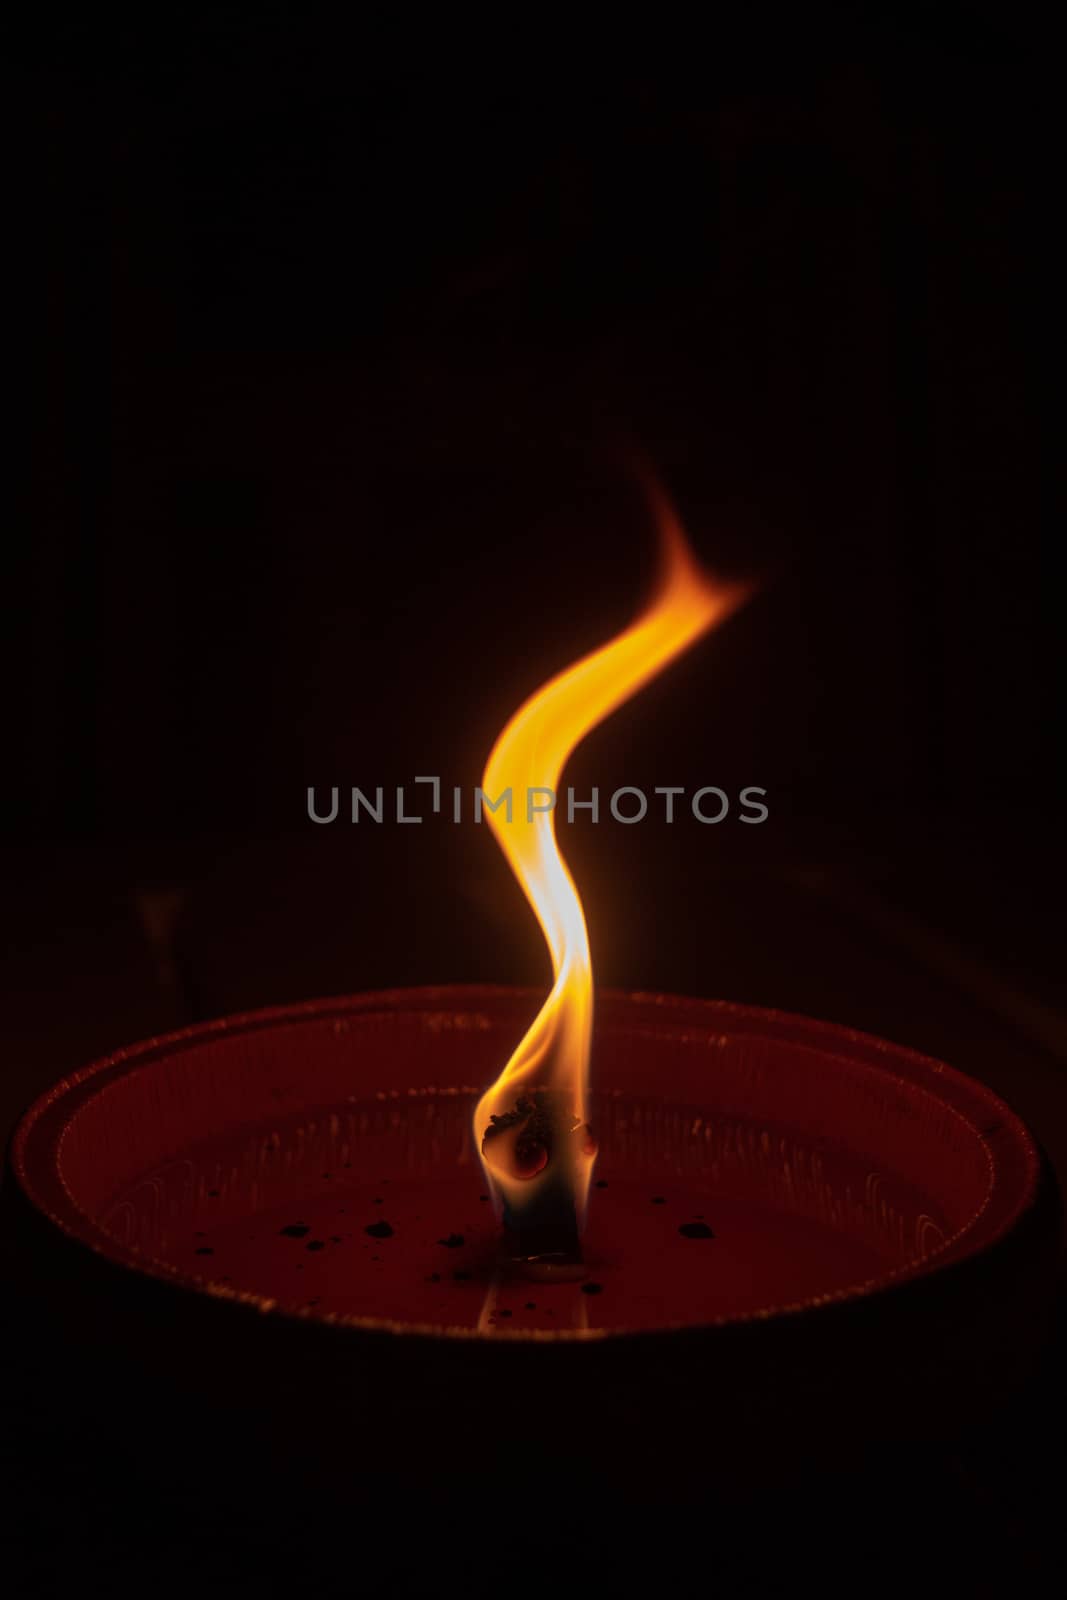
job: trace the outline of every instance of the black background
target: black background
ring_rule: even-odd
[[[637,447],[656,466],[707,563],[762,580],[754,602],[587,741],[567,773],[575,784],[766,786],[769,823],[577,825],[567,835],[604,982],[725,993],[894,1030],[892,1019],[794,977],[790,915],[720,881],[830,871],[974,952],[1043,1004],[1056,1003],[1061,960],[1060,604],[1043,371],[1053,323],[1043,268],[1053,230],[1055,92],[1041,38],[989,11],[947,11],[923,30],[833,14],[791,23],[715,20],[707,38],[658,28],[575,31],[302,25],[272,8],[244,15],[223,8],[208,19],[55,25],[24,48],[20,323],[34,354],[20,406],[31,492],[5,547],[11,773],[5,791],[16,996],[63,986],[85,1016],[84,950],[50,948],[58,925],[95,930],[134,902],[180,946],[183,1016],[374,984],[473,979],[541,981],[540,940],[485,829],[311,826],[306,786],[393,785],[430,772],[470,790],[506,717],[541,680],[631,618],[649,582],[653,530],[624,460]],[[748,927],[752,950],[731,967],[731,917]],[[780,944],[780,961],[760,960],[758,933]],[[91,1046],[115,1037],[106,1007]],[[896,1035],[935,1048],[904,1019]]]
[[[1054,323],[1043,267],[1057,212],[1050,44],[995,12],[943,9],[935,26],[756,18],[685,37],[664,21],[579,39],[563,21],[336,27],[221,9],[207,19],[56,23],[19,46],[17,172],[27,203],[9,252],[22,272],[8,315],[32,354],[17,400],[29,494],[4,543],[7,680],[7,1119],[54,1075],[132,1036],[242,1006],[407,982],[544,979],[541,943],[486,829],[309,824],[306,786],[400,784],[426,772],[471,789],[499,727],[537,683],[630,619],[650,579],[652,529],[624,459],[636,446],[654,463],[706,562],[762,581],[750,606],[590,738],[567,774],[576,785],[765,785],[772,815],[764,826],[575,825],[564,841],[586,901],[602,981],[710,994],[825,1014],[942,1054],[985,1077],[1028,1116],[1062,1168],[1067,1152],[1063,1091],[1060,608],[1046,364]]]
[[[8,590],[23,666],[20,820],[43,834],[148,838],[301,826],[304,783],[442,769],[471,782],[497,725],[538,676],[628,617],[643,589],[649,531],[614,454],[637,440],[658,466],[706,559],[779,576],[706,670],[666,698],[689,769],[774,784],[776,820],[876,835],[891,818],[982,822],[1006,839],[1013,819],[1053,816],[1057,602],[1045,532],[1038,370],[1048,333],[1038,289],[1051,128],[1042,74],[1013,37],[975,24],[950,46],[908,32],[660,45],[662,59],[530,49],[483,37],[484,55],[393,55],[359,37],[334,41],[266,17],[152,34],[71,29],[33,69],[26,132],[33,207],[23,239],[35,360],[28,394],[33,494]],[[627,735],[641,743],[660,719],[634,709]]]

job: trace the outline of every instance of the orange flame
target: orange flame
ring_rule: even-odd
[[[670,504],[656,488],[649,488],[662,548],[660,577],[651,603],[629,628],[550,680],[526,701],[504,728],[489,757],[481,785],[488,800],[499,804],[488,812],[492,830],[539,921],[551,955],[554,983],[543,1007],[499,1077],[477,1104],[473,1130],[494,1197],[511,1221],[528,1211],[535,1192],[547,1185],[570,1197],[576,1229],[584,1216],[595,1153],[587,1115],[589,1059],[592,1027],[593,979],[588,934],[580,897],[557,843],[553,811],[529,808],[530,791],[557,791],[563,766],[584,736],[708,630],[728,616],[747,596],[743,585],[717,582],[700,569]],[[499,799],[510,789],[514,800],[510,820]],[[534,807],[547,803],[547,796],[534,799]]]

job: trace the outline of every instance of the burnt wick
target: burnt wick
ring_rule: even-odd
[[[482,1140],[482,1153],[488,1163],[513,1179],[528,1181],[538,1176],[549,1165],[559,1140],[575,1140],[581,1153],[589,1157],[595,1155],[596,1148],[591,1129],[571,1112],[562,1110],[559,1093],[542,1088],[522,1093],[509,1111],[492,1114]]]

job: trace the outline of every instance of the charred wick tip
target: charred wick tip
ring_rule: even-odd
[[[562,1110],[558,1094],[544,1088],[522,1092],[509,1111],[492,1115],[483,1136],[481,1150],[487,1162],[513,1178],[526,1181],[536,1177],[547,1168],[561,1138],[576,1140],[582,1155],[595,1156],[596,1148],[591,1129],[570,1112]]]
[[[507,1272],[538,1279],[580,1279],[587,1275],[582,1259],[577,1193],[578,1159],[596,1154],[591,1129],[575,1115],[571,1095],[557,1090],[533,1087],[520,1091],[509,1109],[493,1114],[483,1136],[482,1151],[488,1168],[503,1180],[497,1196],[502,1203],[501,1267]],[[509,1187],[505,1180],[527,1180],[521,1190]]]

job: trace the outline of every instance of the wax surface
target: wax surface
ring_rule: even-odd
[[[240,1296],[284,1314],[509,1338],[701,1325],[859,1295],[971,1248],[1013,1215],[1035,1181],[1036,1157],[1006,1106],[942,1065],[829,1025],[712,1002],[600,995],[594,1042],[592,1124],[599,1148],[584,1239],[586,1281],[535,1284],[501,1268],[498,1225],[474,1145],[472,1109],[536,1009],[537,996],[520,991],[429,990],[349,997],[218,1022],[117,1054],[42,1100],[15,1142],[14,1161],[42,1205],[106,1255],[219,1297]]]
[[[581,1282],[537,1283],[500,1267],[498,1223],[466,1136],[469,1102],[462,1096],[422,1097],[413,1105],[348,1104],[266,1128],[243,1130],[195,1145],[123,1187],[101,1219],[116,1238],[223,1291],[256,1295],[290,1311],[315,1316],[348,1316],[504,1333],[655,1328],[765,1311],[859,1286],[935,1246],[945,1227],[931,1198],[828,1142],[817,1151],[783,1129],[677,1110],[667,1125],[643,1106],[615,1098],[599,1106],[603,1135],[584,1241],[587,1277]]]

